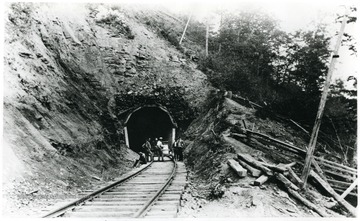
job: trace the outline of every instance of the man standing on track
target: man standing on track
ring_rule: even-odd
[[[159,162],[161,157],[162,161],[164,161],[163,148],[162,141],[162,137],[160,137],[156,144],[157,149],[158,153],[158,160]]]
[[[147,162],[155,160],[154,159],[153,154],[151,150],[150,138],[147,138],[145,142],[142,146],[143,151],[145,154],[146,160]]]
[[[183,159],[183,146],[184,144],[182,139],[180,138],[175,142],[174,147],[175,145],[174,152],[175,156],[175,160],[182,161]]]

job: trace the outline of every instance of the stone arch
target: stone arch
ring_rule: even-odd
[[[174,119],[171,115],[169,111],[164,107],[159,105],[145,105],[135,109],[129,113],[124,123],[124,130],[126,145],[133,150],[138,152],[140,149],[146,138],[155,139],[153,138],[163,137],[164,141],[168,141],[169,147],[171,147],[175,140],[175,134],[177,125]]]

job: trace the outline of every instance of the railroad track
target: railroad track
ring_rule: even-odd
[[[164,162],[153,162],[142,169],[128,175],[122,179],[103,188],[89,193],[80,199],[66,205],[43,216],[44,218],[55,217],[71,217],[69,218],[86,217],[127,218],[172,218],[176,217],[180,204],[181,196],[186,183],[186,171],[183,162],[174,162],[169,160]]]

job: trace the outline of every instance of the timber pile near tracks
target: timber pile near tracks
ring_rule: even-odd
[[[318,157],[314,156],[313,165],[315,170],[323,179],[327,181],[334,190],[340,194],[345,192],[352,184],[357,182],[357,169],[353,168],[334,162]],[[271,149],[274,147],[293,154],[296,154],[296,159],[293,160],[302,165],[307,151],[295,146],[276,139],[261,133],[248,130],[245,130],[246,138],[245,136],[246,142],[251,142],[266,149]],[[347,194],[357,197],[357,190],[356,186]]]
[[[277,139],[265,134],[251,130],[247,126],[242,118],[233,121],[234,126],[237,127],[237,133],[231,133],[232,137],[250,145],[251,146],[256,146],[270,151],[274,154],[278,154],[285,155],[292,159],[292,162],[296,161],[299,165],[303,164],[306,154],[306,149],[301,148]],[[314,156],[312,163],[314,169],[322,179],[329,183],[332,189],[343,196],[343,198],[350,196],[354,198],[358,196],[357,189],[357,169],[346,166],[338,163]],[[233,101],[241,103],[243,105],[249,105],[254,108],[261,109],[264,107],[239,96],[233,95],[234,100]],[[295,122],[282,116],[275,116],[279,119],[292,122],[307,133],[307,131]]]
[[[164,161],[166,162],[155,162],[139,171],[135,171],[133,176],[130,175],[126,178],[100,190],[86,192],[91,192],[79,200],[68,205],[56,211],[50,213],[43,217],[68,217],[72,218],[83,217],[129,218],[137,218],[141,217],[152,218],[171,218],[176,217],[179,207],[181,196],[186,183],[186,170],[183,162]]]

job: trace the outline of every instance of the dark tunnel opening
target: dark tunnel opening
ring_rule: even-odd
[[[175,124],[171,118],[168,112],[159,107],[142,107],[131,114],[127,120],[126,125],[128,132],[129,145],[132,150],[139,152],[143,143],[144,143],[147,138],[151,138],[152,141],[156,138],[162,137],[164,141],[168,141],[171,145],[172,137],[172,129],[175,128]]]

